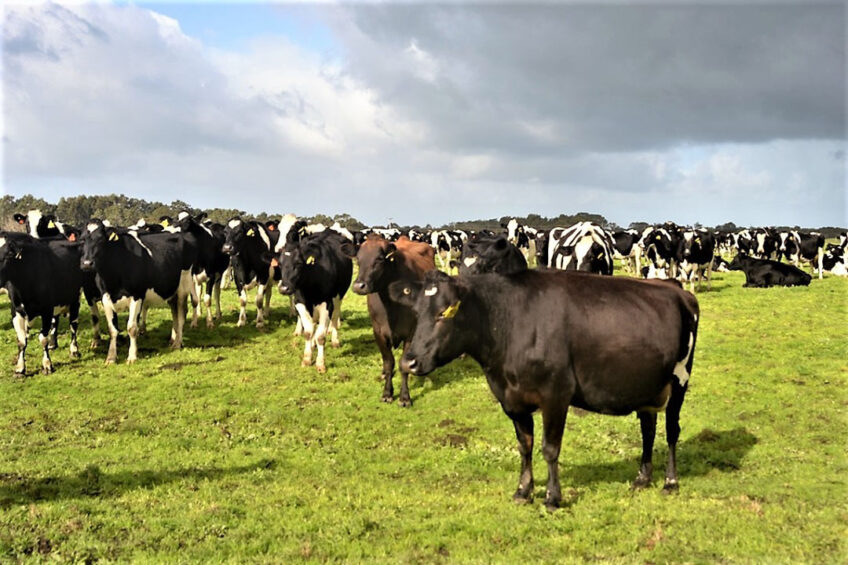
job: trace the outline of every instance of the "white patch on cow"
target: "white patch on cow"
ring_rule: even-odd
[[[258,224],[257,229],[260,237],[265,245],[266,249],[271,250],[271,244],[270,239],[266,231],[266,227]]]
[[[582,264],[589,256],[594,240],[591,234],[587,234],[580,238],[580,239],[575,246],[575,254],[577,261],[577,267],[579,270]]]
[[[685,386],[689,379],[690,375],[686,367],[691,358],[694,342],[694,334],[690,332],[687,355],[680,361],[674,367],[673,373],[679,380],[681,386]]]
[[[150,249],[142,242],[137,232],[133,231],[129,231],[129,235],[134,238],[143,249],[147,252],[150,257],[152,257],[152,253]]]
[[[428,297],[434,296],[438,291],[437,287],[433,287],[424,291],[424,295]]]
[[[87,230],[90,234],[91,233],[95,232],[100,226],[100,224],[95,223],[91,223],[87,225]]]
[[[468,257],[463,260],[463,262],[467,267],[471,267],[477,260],[477,259],[476,255],[475,257]]]
[[[338,233],[347,239],[353,242],[353,236],[351,232],[345,228],[341,226],[339,222],[335,222],[330,228],[332,230]]]
[[[289,257],[291,256],[291,252],[284,252],[284,256]]]
[[[241,224],[241,220],[237,219],[229,220],[228,227],[232,228],[236,228],[237,227]]]
[[[517,236],[518,222],[514,219],[510,219],[507,225],[507,238],[510,243],[516,244],[517,240]]]
[[[0,237],[0,248],[4,247],[6,243],[6,238],[4,237]]]
[[[35,238],[39,237],[36,230],[37,226],[40,221],[42,217],[42,212],[39,210],[30,210],[27,214],[27,219],[29,231],[29,235]]]
[[[188,212],[182,211],[177,215],[178,220],[182,220],[188,217],[189,216]]]
[[[688,231],[687,230],[684,234],[684,238],[686,242],[691,242],[694,236],[694,232]]]

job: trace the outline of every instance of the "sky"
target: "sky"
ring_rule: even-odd
[[[18,196],[28,193],[56,202],[62,196],[119,193],[168,203],[178,198],[197,206],[311,215],[348,213],[368,224],[440,225],[453,221],[511,216],[597,213],[623,226],[635,221],[751,225],[846,226],[846,3],[670,2],[655,3],[504,3],[500,2],[259,4],[177,3],[51,3],[4,5],[2,53],[2,192]]]

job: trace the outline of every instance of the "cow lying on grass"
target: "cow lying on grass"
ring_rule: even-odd
[[[739,252],[729,265],[729,270],[740,270],[745,273],[746,279],[745,287],[797,286],[809,286],[812,277],[795,266],[771,260],[754,258]]]

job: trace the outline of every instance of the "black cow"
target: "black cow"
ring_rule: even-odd
[[[324,343],[329,329],[332,347],[339,347],[338,333],[340,322],[342,300],[350,285],[352,276],[352,261],[342,250],[342,245],[350,240],[333,230],[326,230],[313,235],[306,236],[285,244],[276,255],[269,254],[278,263],[280,271],[279,289],[282,294],[292,295],[306,342],[301,366],[312,365],[312,348],[317,345],[316,369],[321,373],[325,372]]]
[[[402,359],[401,368],[422,376],[466,353],[481,365],[493,393],[514,424],[521,457],[521,471],[514,499],[525,502],[532,494],[533,411],[541,410],[544,430],[543,454],[548,466],[546,506],[556,509],[561,501],[558,460],[568,406],[611,415],[639,414],[643,446],[640,470],[633,487],[645,487],[652,481],[652,454],[658,411],[665,409],[669,456],[664,489],[677,490],[676,447],[679,435],[679,414],[692,369],[699,313],[697,300],[674,283],[588,275],[584,273],[529,270],[509,275],[480,275],[453,279],[440,273],[429,274],[423,282],[392,284],[390,297],[413,308],[419,321],[412,342]]]
[[[812,277],[796,267],[776,261],[751,257],[741,252],[734,257],[729,266],[729,270],[742,270],[746,276],[746,283],[742,286],[749,287],[794,286],[805,286],[809,285]]]
[[[708,282],[708,289],[711,289],[712,268],[713,264],[715,247],[715,238],[710,231],[703,229],[684,230],[678,242],[675,258],[678,268],[678,279],[684,282],[689,282],[691,292],[695,292],[695,278],[698,282],[699,291],[705,274]]]
[[[503,235],[497,236],[488,236],[479,232],[470,236],[464,246],[458,266],[458,271],[460,275],[491,273],[507,274],[528,269],[527,262],[521,250],[506,239]]]
[[[229,265],[229,258],[222,250],[225,240],[225,227],[220,224],[204,224],[205,212],[193,218],[187,211],[179,212],[178,218],[174,224],[181,232],[191,234],[195,239],[197,254],[192,266],[192,274],[194,283],[192,320],[190,324],[192,328],[197,327],[198,318],[201,313],[201,304],[205,306],[207,311],[206,324],[209,329],[214,327],[212,312],[212,299],[214,294],[217,310],[217,318],[221,318],[220,295],[220,290],[223,274]],[[204,283],[206,290],[202,292]]]
[[[49,333],[53,325],[55,316],[61,309],[69,313],[71,334],[70,345],[70,359],[79,358],[77,340],[78,318],[80,303],[80,290],[83,285],[84,277],[80,269],[80,252],[78,243],[69,242],[64,238],[38,239],[22,234],[13,235],[0,233],[0,283],[6,290],[10,298],[12,314],[12,324],[16,332],[18,345],[18,358],[14,374],[23,376],[26,372],[25,354],[28,340],[28,322],[40,316],[42,324],[39,339],[43,349],[42,366],[43,374],[53,373],[53,366],[49,354]],[[96,307],[92,311],[96,316]]]
[[[404,352],[415,330],[415,315],[412,308],[389,299],[389,286],[392,282],[421,280],[428,271],[435,270],[434,251],[429,244],[409,241],[405,236],[394,242],[390,242],[380,236],[370,235],[355,253],[359,267],[359,274],[353,285],[354,293],[367,296],[367,304],[375,339],[383,361],[382,375],[384,382],[382,402],[393,402],[393,377],[395,361],[392,349],[403,344]],[[412,406],[408,385],[408,371],[401,369],[402,381],[398,404],[403,407]],[[355,252],[353,246],[347,243],[344,248],[350,256]]]
[[[236,288],[239,295],[240,307],[238,327],[246,325],[246,314],[247,290],[257,285],[256,306],[257,310],[256,327],[261,329],[270,314],[270,301],[273,289],[272,284],[274,280],[279,280],[279,269],[270,265],[264,256],[275,248],[280,236],[279,229],[269,230],[267,226],[257,221],[246,221],[236,217],[229,221],[225,230],[225,242],[221,250],[230,256]]]
[[[139,234],[133,231],[111,227],[96,219],[91,219],[81,237],[83,244],[81,259],[81,269],[96,272],[96,281],[110,333],[110,343],[105,364],[115,363],[117,359],[117,330],[115,312],[125,298],[129,309],[127,329],[130,341],[128,363],[137,361],[137,338],[140,331],[137,319],[143,308],[152,303],[169,303],[172,315],[171,347],[178,349],[182,346],[182,335],[186,311],[186,301],[192,290],[191,268],[197,252],[187,234],[166,232],[147,234]]]

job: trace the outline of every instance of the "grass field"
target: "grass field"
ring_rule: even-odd
[[[543,508],[545,469],[537,441],[535,502],[521,507],[511,502],[520,466],[512,426],[493,398],[478,366],[470,359],[457,361],[426,378],[411,377],[412,408],[381,403],[380,363],[363,298],[352,294],[345,300],[341,350],[327,349],[327,375],[299,366],[303,340],[294,337],[286,301],[275,294],[270,329],[236,328],[235,292],[225,290],[225,318],[216,330],[186,329],[186,348],[175,353],[165,347],[170,326],[166,310],[151,311],[148,335],[142,337],[138,364],[104,367],[105,347],[69,363],[66,331],[53,358],[57,373],[14,379],[15,341],[4,296],[0,317],[0,559],[217,562],[365,561],[443,563],[694,562],[843,563],[848,560],[848,466],[846,460],[846,416],[848,412],[848,281],[829,277],[806,288],[744,289],[742,273],[716,274],[713,291],[699,294],[702,316],[691,384],[681,415],[682,432],[678,455],[681,488],[677,496],[660,494],[666,451],[663,433],[657,436],[655,488],[631,493],[641,448],[638,419],[570,412],[560,461],[565,508],[551,514]],[[30,372],[40,368],[40,348],[33,330],[27,359]],[[81,317],[81,346],[90,338],[86,312]],[[126,345],[119,348],[119,360],[126,359]]]

